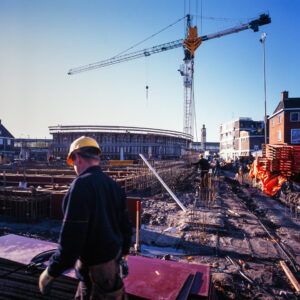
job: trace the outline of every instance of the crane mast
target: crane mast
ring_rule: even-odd
[[[201,45],[202,41],[202,37],[198,37],[197,26],[191,28],[191,20],[190,15],[187,15],[186,33],[186,37],[184,41],[184,52],[185,56],[184,59],[184,63],[181,67],[180,72],[183,77],[184,87],[184,111],[183,128],[183,132],[192,136],[194,136],[195,107],[194,102],[194,54],[197,48]]]
[[[267,14],[263,14],[258,17],[260,18],[252,20],[248,23],[243,24],[221,31],[208,35],[198,37],[197,32],[197,27],[191,27],[191,19],[190,15],[187,15],[186,33],[185,40],[181,39],[131,53],[113,57],[105,60],[71,69],[68,71],[68,75],[72,75],[108,66],[119,63],[124,62],[142,57],[149,56],[152,54],[158,53],[184,46],[184,63],[180,67],[179,71],[183,77],[184,89],[184,105],[183,128],[183,132],[194,136],[194,129],[193,131],[195,117],[194,104],[193,82],[194,66],[194,53],[203,41],[207,41],[216,38],[246,30],[251,29],[255,32],[259,31],[259,26],[271,23],[271,18]]]

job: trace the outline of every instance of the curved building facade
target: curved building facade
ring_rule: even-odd
[[[167,130],[148,128],[117,126],[69,126],[60,125],[56,126],[49,126],[50,133],[53,137],[53,154],[58,157],[65,158],[68,152],[70,144],[77,138],[84,135],[95,138],[102,149],[102,157],[105,159],[132,160],[139,158],[138,154],[141,153],[149,157],[160,159],[167,159],[178,158],[184,153],[184,149],[189,148],[190,144],[192,140],[192,136],[181,132]]]

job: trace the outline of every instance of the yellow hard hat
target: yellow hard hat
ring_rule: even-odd
[[[87,147],[93,147],[98,149],[98,155],[100,156],[102,152],[102,151],[98,144],[96,140],[92,138],[84,136],[83,136],[79,138],[75,140],[74,140],[70,146],[69,152],[67,158],[67,163],[72,166],[74,165],[73,161],[71,157],[72,153],[76,150]]]

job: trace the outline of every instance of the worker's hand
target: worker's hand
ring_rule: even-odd
[[[49,295],[52,287],[52,282],[53,284],[54,277],[50,276],[48,272],[48,268],[46,268],[42,273],[40,276],[39,281],[39,286],[40,292],[44,295]]]
[[[128,263],[127,262],[127,258],[128,256],[126,255],[124,256],[123,256],[120,262],[120,277],[123,279],[127,277],[129,273]]]

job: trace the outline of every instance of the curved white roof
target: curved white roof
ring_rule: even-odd
[[[116,126],[111,126],[89,125],[60,125],[56,126],[49,126],[50,134],[61,133],[95,132],[104,133],[118,133],[143,134],[150,135],[148,134],[180,138],[192,141],[192,135],[187,134],[182,132],[167,130],[162,129],[146,128],[138,127]]]

